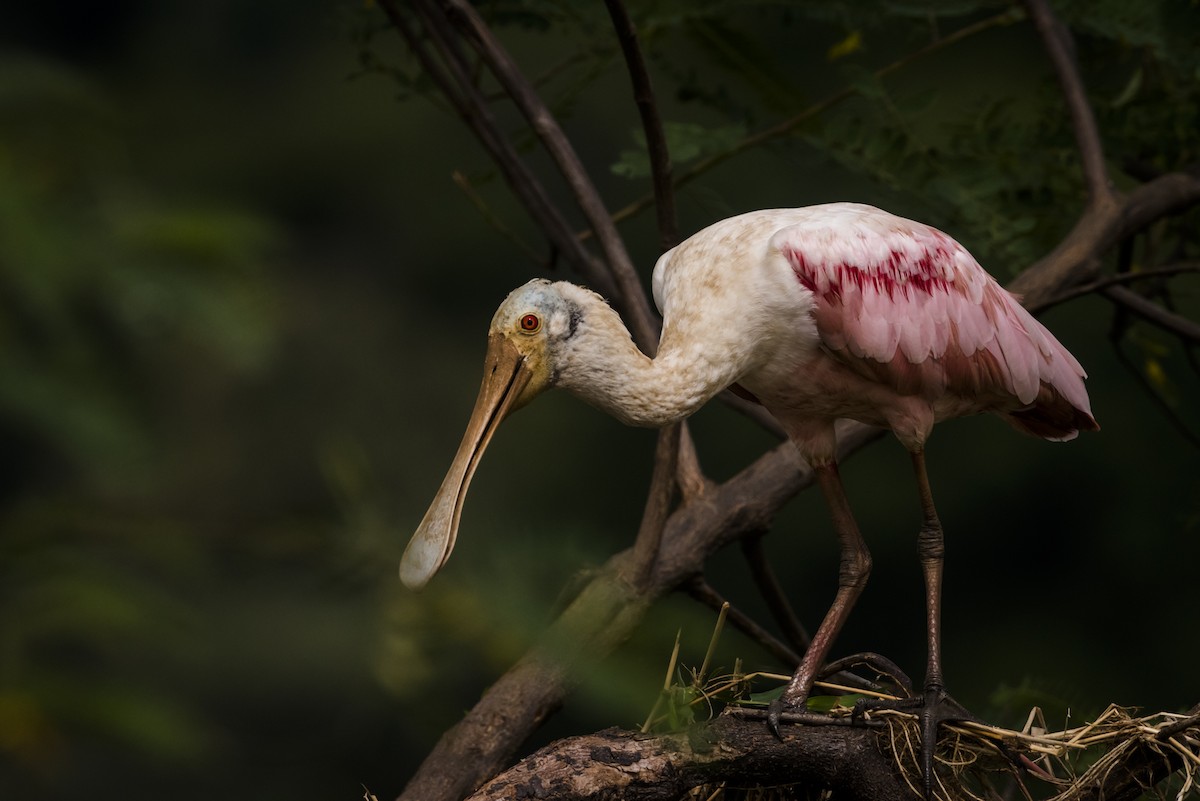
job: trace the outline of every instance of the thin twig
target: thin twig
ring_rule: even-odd
[[[636,29],[623,3],[618,0],[605,0],[627,67],[646,142],[650,162],[661,252],[665,252],[678,243],[678,229],[670,155],[652,84],[638,40]],[[678,482],[686,497],[696,494],[706,483],[691,439],[685,428],[682,439],[676,438],[678,457],[673,463],[678,475]]]
[[[1181,338],[1186,344],[1200,344],[1200,324],[1166,309],[1150,300],[1123,286],[1111,286],[1100,290],[1100,293],[1142,319],[1160,328]]]
[[[539,182],[525,165],[514,148],[500,132],[500,127],[476,89],[468,65],[461,60],[461,53],[450,42],[446,32],[437,23],[437,16],[423,3],[416,4],[430,38],[443,59],[439,62],[416,33],[394,0],[380,0],[380,6],[428,74],[462,119],[492,156],[509,186],[543,228],[558,252],[562,253],[586,279],[602,292],[612,292],[614,287],[610,278],[578,240]]]
[[[633,89],[633,94],[642,122],[651,169],[661,250],[665,252],[678,243],[678,229],[671,173],[672,169],[669,151],[650,78],[639,44],[636,30],[621,0],[604,0],[625,59]]]
[[[799,665],[800,655],[736,607],[729,605],[728,619],[731,624],[760,645],[782,663],[789,666]],[[696,577],[686,585],[686,591],[691,597],[718,612],[729,602],[702,577]]]
[[[1080,75],[1069,30],[1058,21],[1045,0],[1025,0],[1025,4],[1037,30],[1052,64],[1069,111],[1091,204],[1110,204],[1114,202],[1112,186],[1107,170],[1101,136]]]
[[[1188,261],[1151,269],[1122,272],[1107,276],[1069,290],[1028,308],[1032,312],[1037,313],[1085,295],[1093,293],[1111,286],[1132,283],[1147,279],[1166,277],[1180,274],[1200,272],[1200,262]]]
[[[678,189],[718,165],[746,151],[785,136],[828,109],[858,94],[855,87],[847,87],[803,109],[793,116],[743,138],[727,148],[697,161],[685,170],[675,172],[674,187]],[[1019,8],[1014,8],[964,27],[876,70],[872,75],[877,79],[883,78],[925,57],[992,28],[1014,23],[1025,17]],[[615,212],[612,220],[619,222],[636,215],[656,201],[654,195],[646,195]],[[588,238],[590,232],[580,232],[580,239]]]
[[[716,398],[721,402],[752,420],[780,440],[787,439],[786,434],[778,422],[762,405],[739,396],[729,390],[725,390]]]
[[[602,58],[607,61],[616,51],[609,47],[598,47],[593,49],[585,49],[574,52],[551,66],[546,68],[540,73],[530,79],[530,83],[536,88],[542,88],[552,80],[561,76],[571,67],[585,60]],[[508,95],[502,89],[485,95],[485,99],[489,102],[508,100]]]
[[[751,569],[755,583],[775,620],[790,644],[797,652],[802,653],[808,648],[811,638],[792,608],[764,552],[762,533],[744,538],[741,542],[741,548]]]
[[[492,210],[475,189],[465,174],[458,170],[454,170],[451,175],[452,180],[459,188],[488,224],[501,236],[508,241],[535,264],[543,268],[547,267],[547,259],[538,253],[532,246],[527,243],[501,219]]]
[[[441,0],[447,19],[463,34],[483,59],[494,76],[504,88],[538,137],[565,179],[606,257],[617,291],[613,300],[621,307],[634,339],[645,352],[652,354],[656,349],[658,325],[622,240],[611,217],[576,152],[549,110],[508,53],[479,16],[477,11],[465,0]]]
[[[1186,713],[1186,716],[1164,726],[1158,730],[1156,737],[1160,739],[1165,739],[1179,733],[1188,728],[1195,727],[1200,728],[1200,704],[1196,704]]]

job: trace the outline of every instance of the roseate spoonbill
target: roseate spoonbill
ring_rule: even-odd
[[[921,709],[927,796],[938,722],[966,715],[945,693],[940,658],[940,592],[944,537],[929,487],[923,448],[935,421],[990,411],[1020,430],[1050,440],[1069,440],[1080,430],[1096,430],[1078,361],[951,237],[928,226],[862,204],[835,203],[810,207],[751,212],[713,224],[660,257],[653,274],[653,296],[663,316],[661,343],[654,359],[639,352],[618,316],[597,294],[570,283],[533,280],[510,293],[492,319],[482,386],[466,432],[452,466],[403,557],[399,575],[408,586],[421,588],[444,563],[453,548],[467,486],[500,420],[550,387],[562,387],[630,425],[659,427],[684,419],[721,391],[736,384],[771,412],[814,470],[842,547],[837,596],[783,695],[769,710],[768,721],[775,732],[784,708],[803,709],[814,680],[870,573],[871,559],[842,488],[835,459],[834,421],[845,417],[890,429],[911,454],[923,519],[918,542],[926,586],[928,658],[923,697],[909,705]]]

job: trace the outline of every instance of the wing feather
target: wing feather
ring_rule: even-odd
[[[842,205],[837,214],[816,215],[784,227],[775,234],[770,245],[788,260],[796,277],[815,296],[815,322],[825,349],[859,374],[887,384],[901,394],[923,396],[933,401],[945,393],[979,399],[981,406],[1002,413],[1012,411],[1035,417],[1038,405],[1066,402],[1073,409],[1048,411],[1039,418],[1055,418],[1040,429],[1026,419],[1009,421],[1038,435],[1074,435],[1070,428],[1095,428],[1083,383],[1084,371],[1070,353],[1002,287],[951,237],[930,227],[865,206]]]

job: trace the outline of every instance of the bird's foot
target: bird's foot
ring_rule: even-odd
[[[941,724],[966,721],[982,722],[949,695],[941,685],[927,685],[922,695],[900,699],[861,699],[856,702],[851,714],[852,720],[861,720],[866,712],[882,710],[891,710],[915,713],[919,721],[922,737],[922,749],[921,754],[924,798],[928,801],[934,801],[933,787],[935,782],[934,761],[938,738],[938,729]]]
[[[858,689],[878,691],[882,689],[877,682],[881,678],[911,698],[913,694],[911,681],[892,661],[879,654],[865,652],[845,657],[829,663],[817,674],[817,681],[828,679]],[[808,692],[789,695],[786,689],[783,694],[772,701],[768,707],[766,717],[768,727],[776,737],[780,738],[780,724],[785,722],[822,725],[834,723],[861,723],[861,712],[849,721],[844,718],[808,711]],[[865,666],[875,674],[876,681],[871,681],[848,671]]]
[[[790,701],[781,696],[770,703],[766,713],[766,720],[768,728],[777,739],[783,740],[780,728],[781,723],[791,723],[825,725],[829,724],[846,723],[846,719],[840,719],[827,715],[808,711],[806,698]]]

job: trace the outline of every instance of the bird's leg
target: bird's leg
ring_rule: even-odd
[[[934,762],[938,727],[940,723],[976,719],[947,694],[942,674],[940,612],[944,554],[943,530],[935,508],[926,469],[923,450],[911,452],[922,511],[922,523],[918,538],[918,553],[925,580],[928,655],[923,697],[896,701],[874,700],[859,701],[855,706],[853,717],[860,717],[864,711],[875,709],[898,709],[916,711],[919,717],[922,733],[922,763],[925,799],[933,800]]]
[[[780,718],[785,709],[803,712],[814,681],[821,670],[833,642],[866,584],[871,570],[871,557],[857,526],[844,491],[836,462],[814,465],[815,476],[830,509],[834,527],[841,545],[841,556],[838,589],[835,599],[810,643],[798,668],[781,696],[772,702],[768,710],[768,725],[778,737]]]
[[[934,757],[937,740],[937,730],[940,723],[973,717],[947,694],[943,678],[941,660],[941,593],[944,559],[944,534],[934,503],[927,473],[923,449],[912,452],[912,458],[922,510],[923,520],[918,536],[918,553],[925,580],[927,623],[927,664],[924,688],[924,702],[920,708],[920,721],[922,729],[922,762],[925,797],[932,800]]]

